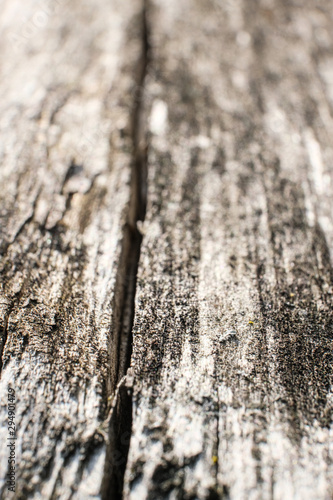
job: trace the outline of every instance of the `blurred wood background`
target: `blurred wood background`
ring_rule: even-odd
[[[0,496],[4,499],[248,500],[328,500],[333,498],[332,375],[333,322],[332,313],[333,291],[332,259],[333,245],[333,1],[321,0],[85,0],[3,1],[0,17],[0,182],[0,343],[1,365],[0,396]],[[14,492],[8,490],[8,388],[15,390],[16,455]]]

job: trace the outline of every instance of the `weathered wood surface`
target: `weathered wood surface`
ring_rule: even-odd
[[[135,90],[142,72],[142,4],[132,0],[130,9],[121,1],[57,1],[51,3],[7,1],[2,5],[0,112],[1,162],[1,286],[0,291],[2,372],[0,389],[1,409],[0,485],[2,498],[91,498],[100,494],[102,482],[108,483],[108,470],[103,480],[107,438],[102,426],[122,367],[119,358],[123,299],[128,280],[126,267],[130,251],[130,234],[124,224],[132,224],[135,210],[130,194],[131,167],[133,162],[133,111],[137,104]],[[7,491],[7,386],[16,390],[16,421],[17,431],[16,454],[16,494]]]
[[[161,499],[329,499],[333,496],[332,401],[332,236],[333,39],[332,2],[302,1],[187,1],[152,1],[149,12],[151,62],[146,82],[150,135],[148,161],[148,202],[138,275],[131,375],[134,379],[132,436],[125,478],[125,499]]]
[[[1,300],[1,443],[7,440],[7,387],[16,389],[17,463],[15,494],[9,493],[5,486],[8,452],[4,445],[0,450],[0,485],[2,498],[215,499],[330,499],[333,495],[332,402],[332,269],[333,3],[326,0],[163,0],[62,1],[44,5],[44,22],[34,1],[4,3],[2,15],[0,107],[1,155]],[[144,223],[138,224],[143,240],[134,229],[136,221],[144,218],[146,189],[148,206]],[[132,341],[132,359],[127,375],[127,343]],[[135,303],[134,275],[139,261]]]

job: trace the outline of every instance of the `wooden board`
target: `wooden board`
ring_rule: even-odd
[[[240,1],[156,1],[150,2],[149,18],[151,61],[146,82],[146,104],[150,134],[148,161],[148,204],[138,277],[131,374],[133,378],[133,428],[125,480],[125,499],[328,499],[333,495],[332,438],[332,187],[332,6],[331,2]]]
[[[141,81],[143,55],[142,34],[142,4],[133,0],[130,10],[120,1],[73,1],[57,0],[53,3],[5,2],[2,8],[0,111],[1,161],[1,283],[0,292],[2,373],[0,386],[1,417],[0,485],[2,498],[95,498],[112,483],[112,473],[104,468],[108,437],[103,426],[118,380],[122,374],[126,346],[122,339],[123,312],[126,290],[133,279],[129,273],[133,251],[131,243],[137,208],[135,186],[131,185],[131,170],[135,160],[133,116],[137,107],[137,89]],[[14,388],[16,397],[16,492],[11,494],[6,485],[8,466],[7,389]]]
[[[1,365],[0,395],[1,443],[8,439],[8,389],[15,389],[16,457],[16,492],[7,490],[8,448],[0,448],[0,498],[37,499],[222,499],[327,500],[333,496],[332,397],[332,276],[333,228],[332,217],[333,5],[327,0],[176,0],[94,1],[59,0],[37,4],[5,1],[1,15],[0,110],[1,151],[0,236],[0,343]]]

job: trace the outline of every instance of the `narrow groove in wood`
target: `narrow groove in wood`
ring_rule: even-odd
[[[5,302],[0,304],[1,315],[0,320],[0,378],[1,378],[3,363],[3,355],[8,335],[8,324],[11,311],[12,311],[13,305],[9,303]]]
[[[143,0],[142,17],[142,53],[138,68],[137,85],[139,92],[136,96],[136,100],[133,111],[132,130],[133,157],[131,183],[131,196],[127,223],[125,227],[116,289],[121,289],[121,311],[115,311],[115,317],[121,318],[118,327],[118,341],[111,347],[117,350],[117,363],[116,376],[117,388],[115,393],[109,395],[108,400],[112,402],[112,406],[109,427],[109,437],[102,488],[102,499],[110,499],[121,500],[123,496],[123,485],[132,426],[132,389],[126,384],[126,376],[131,360],[133,336],[132,332],[135,310],[136,281],[141,249],[142,235],[137,226],[137,222],[144,221],[146,212],[147,174],[147,143],[143,101],[144,91],[144,85],[149,59],[149,46],[147,20],[147,10],[148,2]],[[114,386],[111,382],[111,391]]]

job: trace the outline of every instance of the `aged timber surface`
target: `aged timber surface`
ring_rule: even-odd
[[[0,485],[2,498],[95,498],[112,480],[104,469],[108,438],[103,425],[123,364],[120,354],[127,349],[121,339],[121,329],[124,292],[129,283],[128,271],[136,207],[134,186],[131,193],[131,168],[134,160],[133,143],[133,118],[143,61],[142,2],[132,0],[130,9],[121,1],[59,1],[41,4],[6,0],[2,8],[0,111],[1,161],[1,261],[0,313],[2,369],[0,390],[1,405]],[[7,387],[16,390],[16,494],[8,491],[5,483],[8,470],[7,427]]]
[[[1,180],[0,205],[0,339],[1,368],[0,393],[1,444],[8,440],[7,400],[8,386],[16,390],[16,492],[7,491],[8,452],[5,445],[0,447],[0,498],[71,499],[266,500],[330,500],[333,496],[332,358],[333,338],[333,212],[333,4],[331,0],[83,0],[63,0],[42,4],[5,0],[1,14],[0,101]]]
[[[148,16],[151,52],[146,84],[146,104],[150,134],[148,161],[148,201],[137,286],[131,375],[134,386],[132,435],[125,478],[125,498],[206,499],[329,499],[333,496],[332,400],[332,219],[333,2],[301,1],[151,1]]]

